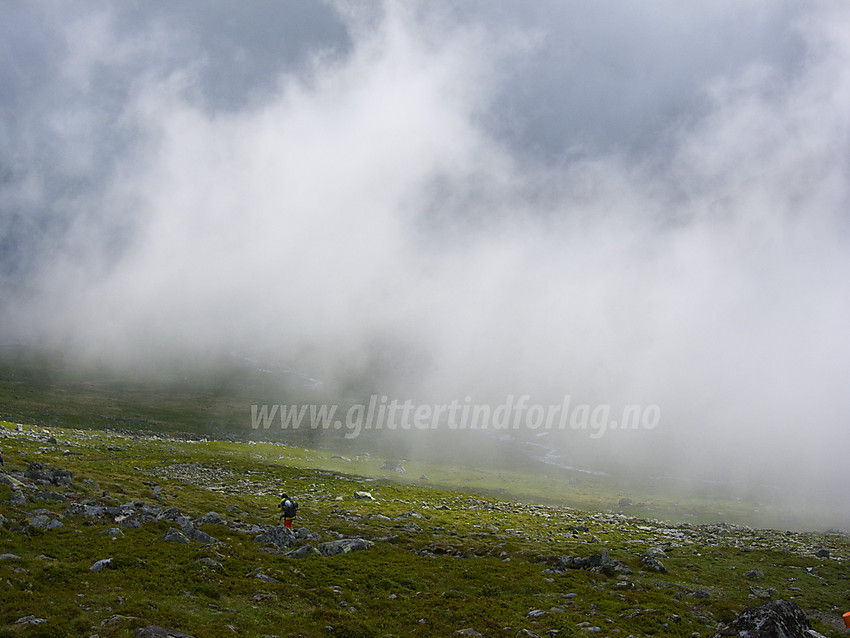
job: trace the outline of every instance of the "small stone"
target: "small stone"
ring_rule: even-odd
[[[112,527],[100,532],[100,534],[108,536],[115,538],[124,536],[123,532],[120,528],[116,527]]]
[[[750,590],[751,595],[757,598],[770,599],[771,597],[771,592],[767,589],[757,586],[750,586],[749,590]]]
[[[37,625],[42,623],[47,622],[47,619],[39,618],[34,615],[29,615],[18,619],[14,622],[16,624]]]
[[[112,558],[108,558],[102,559],[96,562],[90,567],[90,571],[99,572],[103,571],[106,568],[111,567]]]

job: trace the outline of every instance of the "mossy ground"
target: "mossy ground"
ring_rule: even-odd
[[[180,440],[162,436],[136,436],[106,431],[24,427],[19,435],[4,423],[2,446],[7,470],[23,470],[30,461],[70,470],[74,475],[71,500],[102,499],[104,491],[119,502],[135,500],[176,507],[195,518],[211,510],[246,523],[276,524],[276,497],[283,488],[300,499],[298,524],[331,541],[340,534],[384,539],[368,550],[332,557],[287,558],[256,543],[251,535],[213,524],[203,528],[221,542],[209,545],[165,543],[166,522],[151,522],[114,540],[100,533],[114,523],[66,515],[61,530],[26,530],[26,516],[36,507],[62,514],[69,504],[30,499],[26,508],[9,505],[12,489],[0,485],[0,513],[7,519],[0,531],[0,553],[20,557],[0,560],[0,636],[130,636],[134,627],[157,624],[199,636],[446,636],[468,627],[488,636],[513,636],[525,628],[542,636],[555,629],[559,636],[586,635],[593,626],[604,636],[708,636],[754,600],[749,587],[760,585],[830,621],[850,609],[847,536],[762,530],[743,527],[672,524],[604,512],[530,503],[488,495],[484,471],[480,493],[473,484],[460,491],[441,485],[438,466],[410,468],[404,476],[381,470],[384,459],[371,456],[345,460],[328,451],[275,444]],[[597,554],[604,548],[633,572],[608,575],[583,570],[551,571],[547,556]],[[639,556],[653,545],[667,548],[666,575],[643,570]],[[14,621],[31,614],[48,621],[37,625],[17,625]],[[111,568],[98,573],[89,568],[103,558],[112,558]],[[838,629],[816,621],[816,627],[828,635],[843,635]],[[759,584],[743,575],[754,568],[765,573]],[[356,490],[370,490],[376,501],[354,499]],[[418,479],[420,470],[435,476],[427,483]],[[820,548],[830,549],[829,559],[813,555]],[[195,562],[202,558],[215,559],[222,567]],[[272,583],[256,578],[256,573],[275,579]],[[457,474],[446,468],[446,483]]]

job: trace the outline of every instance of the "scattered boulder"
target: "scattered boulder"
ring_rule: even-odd
[[[100,532],[100,534],[112,537],[113,538],[123,537],[124,535],[123,531],[117,527],[112,527],[107,529]]]
[[[112,568],[112,558],[107,558],[96,561],[90,568],[89,567],[90,571],[99,572],[103,571],[106,568]]]
[[[815,554],[816,557],[821,558],[829,558],[830,556],[830,551],[827,549],[819,549]]]
[[[759,582],[763,580],[764,576],[764,572],[758,569],[754,569],[749,571],[744,574],[745,578]]]
[[[22,489],[24,485],[21,481],[14,477],[6,473],[0,473],[0,483],[7,486],[14,490]]]
[[[175,528],[169,528],[165,534],[163,540],[171,542],[175,542],[187,544],[191,541],[182,531]]]
[[[37,493],[36,498],[43,500],[48,500],[62,502],[67,502],[67,497],[62,494],[50,491],[45,491]]]
[[[771,599],[779,596],[778,590],[774,588],[765,588],[758,586],[753,585],[749,587],[750,593],[750,597],[760,598],[765,599]]]
[[[553,562],[552,569],[554,571],[563,573],[566,569],[581,569],[604,573],[610,575],[614,573],[631,573],[631,569],[622,562],[611,559],[610,554],[607,548],[603,548],[602,553],[592,555],[588,557],[564,556],[556,557]]]
[[[288,548],[295,544],[294,534],[284,526],[279,526],[268,528],[261,533],[254,537],[254,541],[260,543],[272,543],[280,549]]]
[[[35,625],[47,622],[47,619],[37,617],[34,615],[29,615],[18,619],[15,622],[15,624],[28,625]]]
[[[329,557],[354,551],[362,550],[371,548],[375,543],[358,537],[348,538],[318,544],[316,548],[322,556]]]
[[[178,521],[176,520],[182,517],[182,514],[179,508],[175,506],[171,506],[163,510],[156,516],[156,520]]]
[[[205,544],[218,543],[218,540],[207,533],[192,526],[183,527],[183,532],[193,540]]]
[[[818,638],[822,635],[813,631],[808,619],[802,609],[796,603],[782,600],[777,600],[746,609],[728,626],[715,634],[713,638],[735,637],[744,638]]]
[[[195,525],[199,526],[207,524],[218,525],[227,525],[226,521],[217,513],[212,511],[195,520]]]
[[[50,478],[49,475],[41,464],[37,462],[30,462],[27,467],[24,473],[25,477],[33,481],[37,481],[50,482]]]
[[[27,527],[30,529],[40,529],[45,530],[61,528],[65,526],[59,521],[45,514],[36,514],[27,519]]]
[[[58,486],[68,486],[72,485],[72,475],[70,471],[58,468],[53,468],[51,474],[50,479],[52,484]]]
[[[394,471],[403,475],[406,471],[402,465],[401,462],[392,460],[386,460],[380,469],[385,470]]]
[[[375,500],[373,496],[372,496],[370,492],[362,491],[354,491],[354,498],[358,499],[371,500]]]
[[[666,568],[661,561],[660,558],[667,557],[666,553],[660,548],[649,548],[641,557],[641,565],[648,570],[659,573],[667,573]]]
[[[299,558],[297,559],[305,558],[312,555],[321,555],[319,551],[310,544],[308,543],[301,546],[294,550],[287,552],[284,556],[291,558]]]
[[[193,562],[196,564],[215,569],[223,569],[223,565],[218,561],[214,559],[207,557],[203,557]]]

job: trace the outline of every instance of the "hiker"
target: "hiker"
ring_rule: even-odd
[[[2,449],[0,449],[0,466],[4,466],[4,463],[2,455]]]
[[[296,516],[298,504],[285,493],[282,493],[280,502],[279,502],[278,507],[281,511],[279,519],[284,518],[284,525],[288,530],[292,531],[292,523]]]

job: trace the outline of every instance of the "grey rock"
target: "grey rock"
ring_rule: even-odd
[[[203,525],[207,524],[218,525],[226,525],[226,521],[217,513],[213,511],[206,514],[195,521],[195,525]]]
[[[271,543],[282,549],[290,547],[295,544],[294,534],[284,526],[276,526],[267,529],[255,537],[253,541],[260,543]]]
[[[667,573],[667,569],[659,559],[655,555],[644,554],[641,558],[641,565],[650,571],[661,573]]]
[[[37,617],[34,615],[29,615],[18,619],[15,622],[15,624],[30,625],[35,625],[47,622],[47,619]]]
[[[34,481],[49,481],[50,478],[48,473],[40,463],[32,462],[28,464],[23,476]]]
[[[194,561],[194,564],[200,565],[211,568],[216,569],[223,569],[223,565],[218,561],[211,558],[205,557]]]
[[[106,568],[111,568],[112,558],[107,558],[96,561],[90,568],[89,567],[90,571],[99,572],[103,571]]]
[[[57,529],[65,526],[59,521],[45,514],[37,514],[29,517],[27,527],[35,529]]]
[[[0,473],[0,483],[7,486],[14,490],[21,489],[24,487],[24,483],[16,478],[5,473]]]
[[[610,554],[607,548],[603,548],[602,553],[592,555],[588,557],[562,556],[556,558],[552,564],[552,570],[558,572],[562,572],[567,569],[581,569],[590,570],[607,574],[619,573],[626,574],[631,573],[631,569],[627,567],[624,563],[611,559]]]
[[[749,571],[744,574],[745,578],[759,582],[763,581],[764,573],[760,570],[754,569]]]
[[[206,544],[216,543],[220,542],[218,540],[205,532],[204,531],[192,528],[184,528],[184,533],[186,533],[188,529],[191,529],[189,536],[194,541]]]
[[[388,460],[379,468],[382,470],[387,470],[394,471],[401,474],[405,473],[406,471],[399,461]]]
[[[756,586],[750,586],[749,588],[751,595],[760,598],[768,599],[772,598],[771,590],[766,589],[762,587]]]
[[[26,506],[27,502],[21,491],[17,490],[12,494],[10,501],[11,505],[20,506]]]
[[[107,514],[106,508],[102,506],[84,504],[72,503],[69,508],[71,513],[77,515],[82,515],[88,518],[98,518]]]
[[[815,554],[816,557],[821,558],[829,558],[830,556],[830,551],[827,549],[819,549]]]
[[[115,522],[121,527],[127,529],[139,529],[144,523],[155,519],[138,514],[132,514],[127,516],[120,516],[116,517]]]
[[[175,528],[169,528],[165,534],[163,540],[171,542],[177,542],[186,544],[190,542],[190,539],[185,536],[183,532]]]
[[[371,548],[374,544],[373,542],[359,537],[347,538],[318,544],[316,548],[322,556],[329,557],[337,555]]]
[[[354,498],[358,499],[371,500],[375,500],[371,493],[366,491],[354,491]]]
[[[54,468],[51,473],[50,479],[53,484],[59,486],[61,485],[68,486],[72,485],[72,474],[70,471],[58,468]]]
[[[62,502],[67,502],[67,498],[63,495],[55,492],[49,491],[45,491],[37,493],[36,498],[43,500],[48,500]]]
[[[160,520],[175,521],[183,515],[177,506],[172,506],[163,510],[157,515],[156,520]]]
[[[305,558],[312,555],[321,555],[319,551],[310,544],[309,543],[301,546],[294,550],[287,552],[284,556],[291,558],[299,558],[297,559]]]
[[[100,532],[100,534],[112,537],[114,538],[123,537],[124,535],[123,531],[117,527],[112,527]]]
[[[715,634],[713,638],[735,637],[742,638],[812,638],[818,634],[812,632],[810,623],[804,612],[796,603],[782,600],[777,600],[746,609],[732,623]]]
[[[457,635],[472,636],[481,637],[485,635],[471,628],[464,628],[456,632]]]

